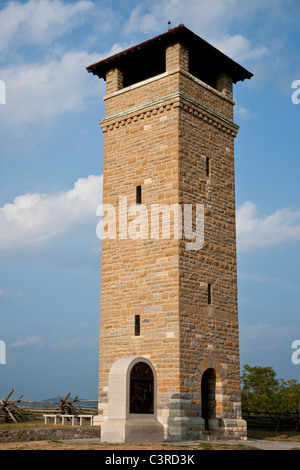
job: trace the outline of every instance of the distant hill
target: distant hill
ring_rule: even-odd
[[[75,403],[74,401],[74,405],[76,405],[77,401],[80,400],[80,402],[79,404],[83,406],[96,406],[98,402],[98,400],[94,400],[93,403],[89,403],[90,399],[86,399],[78,397],[76,401]],[[58,397],[53,397],[55,398],[44,399],[46,400],[40,400],[43,402],[50,402],[59,403],[60,401]],[[73,400],[76,397],[71,397],[71,396],[67,398],[68,402]],[[63,398],[62,396],[61,398]],[[88,401],[85,401],[86,400]]]
[[[93,400],[91,403],[91,400],[78,397],[77,399],[73,404],[76,408],[76,405],[92,407],[97,407],[98,403],[98,400]],[[59,398],[56,395],[56,397],[40,400],[35,401],[40,403],[36,404],[32,403],[32,406],[36,407],[42,407],[45,402],[45,406],[48,403],[55,403],[59,404],[60,402]],[[20,403],[17,405],[22,406],[31,406],[26,403]],[[76,397],[69,397],[67,398],[68,402],[73,400]],[[80,401],[79,404],[77,400],[81,400]]]

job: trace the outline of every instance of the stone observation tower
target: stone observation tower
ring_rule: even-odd
[[[88,72],[106,80],[105,117],[100,123],[104,136],[103,204],[113,209],[103,222],[102,250],[99,397],[99,421],[102,427],[109,420],[117,419],[116,404],[123,403],[122,419],[155,417],[164,427],[165,438],[172,440],[196,439],[207,433],[232,438],[246,437],[246,424],[241,418],[237,285],[235,201],[234,142],[239,127],[233,122],[233,83],[251,78],[252,74],[182,25],[163,34],[87,67]],[[124,392],[110,382],[110,373],[118,374],[118,361],[123,359]]]

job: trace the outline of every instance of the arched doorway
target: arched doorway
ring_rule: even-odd
[[[216,374],[214,368],[208,368],[203,374],[201,384],[201,389],[202,411],[202,417],[205,422],[205,430],[210,430],[209,424],[209,420],[216,417]]]
[[[155,368],[149,359],[142,357],[132,356],[117,359],[111,367],[109,377],[108,414],[107,419],[101,423],[101,442],[120,443],[162,443],[164,440],[164,426],[156,419],[157,413],[157,385]]]
[[[151,367],[147,363],[143,361],[135,364],[132,369],[130,375],[130,390],[129,399],[130,409],[130,413],[139,414],[154,414],[154,378],[153,373]]]

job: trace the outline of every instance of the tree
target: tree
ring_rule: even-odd
[[[243,369],[242,376],[242,405],[244,410],[264,412],[273,410],[276,392],[278,391],[279,384],[276,378],[276,374],[272,368],[273,367],[262,367],[256,366],[252,367],[246,364]]]
[[[280,410],[281,411],[296,412],[300,413],[300,384],[294,379],[289,380],[285,381],[281,379],[281,384],[279,392]]]
[[[244,411],[268,412],[272,413],[295,412],[299,411],[300,389],[300,385],[294,379],[286,381],[282,379],[278,379],[274,370],[272,367],[264,367],[256,366],[252,367],[246,364],[243,368],[241,379],[242,385],[242,406]]]

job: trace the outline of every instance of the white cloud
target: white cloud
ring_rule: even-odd
[[[284,0],[253,0],[249,2],[237,0],[214,0],[213,2],[209,0],[180,0],[153,0],[150,2],[146,2],[132,9],[129,19],[125,25],[125,32],[130,33],[136,31],[150,32],[160,28],[163,24],[167,30],[167,21],[171,20],[171,28],[176,26],[181,22],[202,36],[203,34],[212,37],[222,36],[234,22],[238,22],[240,30],[242,20],[250,21],[254,15],[259,14],[263,17],[267,14],[269,19],[278,18],[285,6]]]
[[[216,41],[214,45],[225,54],[229,56],[236,61],[243,63],[245,62],[256,61],[261,59],[269,53],[267,47],[263,46],[254,47],[248,39],[240,34],[231,36],[227,34],[222,37],[220,41]]]
[[[62,114],[83,109],[91,102],[94,102],[105,94],[105,82],[96,78],[87,72],[86,67],[118,52],[128,46],[115,43],[109,51],[101,54],[97,53],[88,53],[84,51],[73,51],[51,57],[47,56],[44,62],[26,62],[1,68],[1,77],[6,87],[6,104],[0,108],[0,122],[12,129],[15,135],[15,124],[42,124],[50,121]],[[27,126],[26,131],[31,132],[35,127]],[[19,132],[23,131],[21,125]]]
[[[159,23],[157,17],[155,9],[149,13],[143,13],[141,4],[135,8],[131,12],[129,20],[126,23],[124,27],[125,33],[128,34],[132,33],[134,31],[142,31],[149,32],[154,31],[159,28]]]
[[[237,105],[236,104],[235,111],[235,115],[239,117],[238,118],[245,120],[252,118],[253,116],[252,112],[248,109],[244,107]]]
[[[75,183],[73,189],[52,194],[44,194],[38,193],[21,195],[15,198],[13,204],[7,204],[0,208],[0,224],[1,228],[0,239],[0,251],[16,250],[26,247],[32,247],[45,241],[88,223],[95,218],[95,231],[96,229],[96,209],[101,202],[102,194],[102,176],[89,175],[89,177],[78,179]]]
[[[76,181],[72,189],[51,194],[34,193],[17,196],[13,202],[0,207],[0,251],[15,250],[24,247],[33,247],[46,241],[70,231],[74,228],[86,225],[94,220],[95,230],[98,222],[96,211],[102,199],[102,192],[103,176],[90,175],[86,178],[81,178]],[[294,211],[290,209],[281,209],[268,216],[259,216],[256,205],[251,202],[245,202],[237,211],[237,243],[239,251],[245,251],[263,247],[273,246],[281,243],[300,240],[300,211]],[[5,294],[0,289],[0,298]]]
[[[229,35],[228,30],[234,22],[241,22],[242,19],[247,19],[251,15],[261,10],[268,10],[272,8],[271,2],[267,1],[262,5],[262,1],[244,2],[242,4],[237,0],[217,0],[213,1],[203,0],[187,0],[183,2],[180,0],[160,0],[144,4],[133,9],[129,19],[125,25],[125,32],[129,34],[135,31],[142,31],[148,33],[159,30],[164,26],[167,31],[167,21],[171,20],[171,27],[175,27],[182,23],[234,59],[238,61],[243,61],[258,60],[268,52],[267,46],[255,46],[244,36],[240,34],[234,35]],[[275,0],[277,4],[281,0]]]
[[[103,84],[98,80],[93,80],[84,67],[99,60],[99,55],[82,52],[67,52],[61,58],[49,60],[45,63],[26,63],[16,66],[10,66],[1,70],[1,77],[6,84],[6,105],[1,108],[0,121],[12,125],[27,123],[36,123],[50,120],[63,113],[77,110],[83,107],[90,98],[101,96]]]
[[[91,338],[93,339],[89,339],[84,337],[74,337],[74,338],[67,340],[68,339],[63,339],[59,341],[53,343],[51,347],[57,350],[58,349],[82,348],[88,348],[92,347],[97,346],[97,339]]]
[[[38,348],[42,348],[44,345],[44,341],[42,337],[38,336],[33,336],[31,337],[27,337],[23,339],[18,340],[12,344],[11,343],[11,347],[21,347],[34,346]]]
[[[268,216],[259,216],[257,208],[255,204],[248,201],[243,204],[237,211],[237,246],[240,251],[250,250],[261,247],[273,246],[283,242],[300,241],[300,211],[294,211],[288,208],[281,209]]]
[[[90,14],[95,5],[90,1],[64,2],[60,0],[30,0],[24,3],[13,1],[7,2],[5,7],[0,10],[0,50],[12,45],[16,46],[21,43],[48,44],[53,40],[65,34],[71,29],[75,28],[82,20],[84,13]]]
[[[167,30],[167,21],[171,19],[171,27],[175,27],[180,23],[185,23],[187,27],[191,28],[198,32],[202,31],[202,34],[206,34],[213,29],[214,31],[221,28],[223,32],[230,18],[230,6],[236,3],[236,0],[216,0],[212,2],[205,0],[187,0],[183,2],[180,0],[157,0],[150,3],[145,3],[136,7],[132,11],[129,19],[125,26],[125,30],[128,34],[134,31],[142,31],[149,32],[159,29],[163,23]]]

